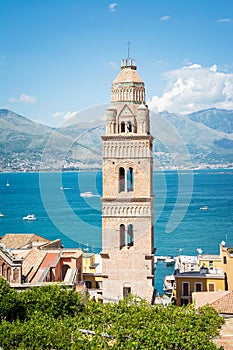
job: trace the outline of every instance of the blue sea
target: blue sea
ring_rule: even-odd
[[[86,248],[90,251],[99,252],[101,248],[101,210],[102,172],[58,172],[56,173],[0,173],[0,213],[4,213],[4,217],[0,217],[0,236],[9,233],[34,233],[52,240],[60,238],[65,247],[77,247]],[[155,239],[156,255],[196,255],[198,247],[205,253],[219,254],[219,245],[222,240],[226,241],[227,245],[233,245],[233,169],[209,170],[165,171],[154,172],[155,216]],[[162,292],[163,276],[172,272],[172,267],[166,267],[164,262],[158,262],[155,274],[155,287]],[[21,219],[28,214],[36,214],[37,221],[27,222]],[[206,206],[209,210],[200,210]]]

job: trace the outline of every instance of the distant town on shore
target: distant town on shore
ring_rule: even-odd
[[[105,132],[105,122],[100,114],[104,115],[105,105],[103,111],[98,109],[98,113],[88,122],[75,122],[59,128],[53,128],[33,121],[6,109],[0,109],[1,154],[0,165],[0,172],[60,171],[100,170],[102,165],[102,142],[101,137]],[[213,108],[186,115],[177,115],[166,112],[158,113],[150,112],[152,134],[154,135],[154,147],[153,151],[154,161],[154,170],[222,168],[233,168],[233,111]]]

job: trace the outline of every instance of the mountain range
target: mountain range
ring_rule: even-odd
[[[100,106],[85,112],[81,119],[78,113],[75,118],[64,123],[61,127],[55,128],[44,125],[6,109],[0,109],[0,171],[25,171],[48,170],[57,170],[61,169],[70,170],[97,168],[101,168],[102,148],[101,135],[105,135],[105,122],[103,116],[105,112],[106,106]],[[154,137],[154,168],[190,168],[199,166],[204,167],[233,166],[233,110],[217,109],[213,108],[185,115],[180,115],[167,112],[157,113],[150,111],[151,127],[151,133]]]

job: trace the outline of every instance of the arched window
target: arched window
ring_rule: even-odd
[[[132,132],[132,123],[129,121],[127,124],[127,129],[129,133]]]
[[[130,247],[134,245],[134,228],[132,224],[130,224],[128,225],[127,236],[127,246]]]
[[[14,268],[13,273],[13,279],[15,282],[19,282],[19,270],[16,268]]]
[[[126,286],[126,288],[124,285],[123,290],[123,298],[126,299],[130,296],[131,292],[131,287]]]
[[[125,191],[125,169],[122,167],[120,167],[119,170],[119,192],[121,192]]]
[[[3,261],[2,268],[2,276],[5,277],[5,263]]]
[[[125,226],[126,225],[122,224],[120,226],[120,249],[121,249],[126,245],[125,240]]]
[[[11,269],[9,266],[6,271],[6,279],[9,283],[10,281],[11,273]]]
[[[127,190],[128,192],[133,191],[134,191],[134,177],[133,168],[130,167],[127,172]]]
[[[63,266],[62,264],[61,275],[61,281],[64,281],[66,275],[68,270],[70,269],[70,266],[66,264],[64,264]]]
[[[123,122],[121,122],[121,123],[120,127],[121,125],[120,132],[123,133],[125,132],[125,123]]]

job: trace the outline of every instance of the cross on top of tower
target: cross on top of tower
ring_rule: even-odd
[[[122,59],[121,62],[121,67],[122,69],[126,68],[130,68],[135,70],[137,69],[136,64],[136,60],[130,57],[130,44],[132,43],[128,42],[127,44],[128,48],[128,57],[126,59]]]

